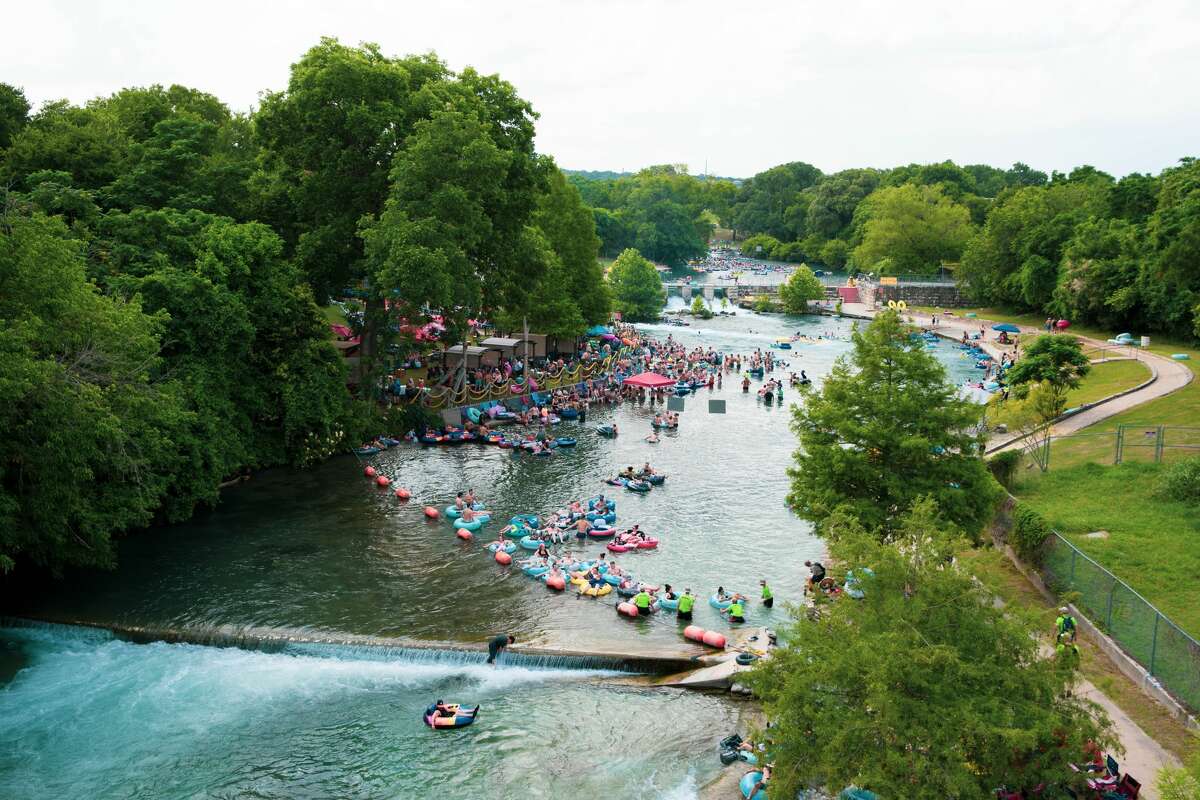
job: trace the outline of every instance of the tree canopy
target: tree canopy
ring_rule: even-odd
[[[939,186],[906,184],[879,189],[863,201],[858,210],[864,220],[862,241],[853,251],[852,262],[862,271],[878,271],[877,266],[886,260],[890,272],[913,274],[929,274],[935,272],[943,262],[957,262],[972,232],[969,209],[953,201]]]
[[[793,406],[793,429],[799,440],[788,501],[801,516],[819,521],[838,508],[846,508],[872,530],[890,531],[918,496],[928,496],[936,500],[946,517],[974,536],[989,519],[995,499],[995,487],[980,457],[982,439],[977,430],[983,409],[959,397],[938,361],[910,338],[910,332],[894,311],[879,314],[865,329],[854,330],[852,353],[839,359],[819,390],[807,392],[803,403]]]
[[[822,299],[825,295],[824,287],[808,266],[801,263],[788,278],[780,288],[780,296],[786,312],[794,314],[808,313],[808,301]]]
[[[748,678],[773,724],[766,733],[773,769],[771,796],[794,797],[800,788],[858,786],[880,793],[914,798],[991,797],[1001,786],[1017,791],[1072,781],[1069,764],[1089,741],[1111,744],[1110,725],[1099,708],[1074,690],[1074,674],[1041,651],[1035,619],[996,605],[993,593],[953,559],[959,542],[956,529],[929,498],[918,498],[889,533],[893,544],[883,544],[853,517],[838,513],[826,523],[831,557],[854,573],[862,599],[842,598],[794,621],[780,646]]]
[[[1074,336],[1049,334],[1040,336],[1025,348],[1023,355],[1007,372],[1005,376],[1010,385],[1017,387],[1045,381],[1058,388],[1078,388],[1082,379],[1090,371],[1089,358],[1083,353],[1081,342]]]
[[[616,310],[620,312],[624,320],[632,322],[657,320],[665,297],[661,279],[655,267],[636,250],[631,248],[621,253],[609,268],[608,280]]]

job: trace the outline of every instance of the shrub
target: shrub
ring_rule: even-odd
[[[1039,560],[1041,546],[1050,533],[1049,525],[1039,513],[1021,502],[1016,502],[1012,511],[1012,529],[1009,540],[1019,556],[1028,562],[1035,563]]]
[[[757,298],[753,307],[756,312],[763,313],[769,313],[775,311],[775,306],[768,296],[762,295]]]
[[[759,258],[765,259],[770,258],[774,250],[781,244],[778,239],[767,234],[758,234],[744,240],[741,246],[741,252],[743,256]]]
[[[1156,493],[1160,498],[1193,503],[1200,503],[1200,457],[1193,457],[1178,462],[1167,467],[1159,479],[1156,488]]]
[[[1023,457],[1020,450],[1009,450],[997,454],[988,460],[987,464],[994,477],[1004,488],[1010,491],[1014,488],[1015,478]]]
[[[779,244],[772,249],[771,256],[773,260],[789,262],[803,262],[806,257],[806,252],[801,242],[789,242]]]

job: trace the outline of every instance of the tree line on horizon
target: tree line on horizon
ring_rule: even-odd
[[[876,274],[933,275],[946,268],[973,302],[1115,328],[1154,331],[1185,337],[1200,335],[1200,161],[1185,158],[1156,175],[1133,173],[1118,179],[1088,165],[1048,175],[1019,162],[1006,170],[980,164],[960,166],[950,161],[885,169],[847,169],[828,175],[808,163],[794,162],[767,169],[735,186],[729,181],[700,179],[668,166],[651,167],[632,175],[593,180],[579,173],[570,177],[595,215],[603,252],[614,253],[634,246],[653,259],[676,267],[702,255],[715,227],[730,229],[744,255]]]

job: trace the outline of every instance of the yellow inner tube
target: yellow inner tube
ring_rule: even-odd
[[[579,594],[594,597],[598,597],[608,595],[612,590],[612,586],[607,583],[598,588],[590,586],[579,589]]]

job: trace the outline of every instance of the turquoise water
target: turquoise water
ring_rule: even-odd
[[[219,510],[188,523],[122,541],[116,573],[73,575],[43,595],[27,597],[9,612],[48,619],[233,632],[253,628],[295,637],[330,640],[355,635],[477,643],[500,631],[515,633],[520,644],[627,652],[693,652],[670,615],[630,621],[614,613],[615,597],[587,600],[550,591],[517,570],[498,567],[482,547],[500,526],[490,524],[477,542],[461,543],[446,522],[424,520],[423,505],[445,506],[459,488],[475,487],[499,519],[518,512],[543,512],[604,489],[603,478],[649,460],[670,478],[646,496],[616,491],[618,525],[639,524],[662,541],[659,549],[617,558],[641,578],[709,595],[719,584],[757,596],[758,580],[767,577],[780,601],[772,611],[750,604],[748,621],[776,626],[801,594],[805,559],[823,553],[821,542],[784,505],[793,444],[787,407],[765,406],[731,379],[720,389],[688,397],[680,429],[648,445],[649,405],[591,411],[586,424],[563,423],[556,432],[578,437],[579,446],[547,460],[474,445],[447,449],[400,446],[368,460],[417,498],[406,504],[362,478],[360,462],[348,455],[306,472],[273,471],[224,493]],[[98,797],[548,797],[570,792],[590,796],[685,798],[717,771],[714,744],[736,727],[739,704],[722,696],[629,686],[626,678],[595,670],[481,666],[477,658],[439,661],[353,647],[295,645],[276,653],[178,644],[135,645],[76,627],[0,629],[0,798]],[[645,326],[657,336],[744,353],[796,332],[829,338],[778,354],[818,381],[849,347],[846,320],[741,314],[689,327]],[[463,731],[433,733],[422,726],[418,713],[437,696],[485,706],[479,724]],[[974,372],[949,343],[934,351],[958,381]],[[703,602],[697,605],[696,624],[726,631],[729,625]],[[623,433],[615,440],[599,438],[593,426],[616,421]],[[727,414],[709,414],[707,399],[725,399]],[[600,546],[571,544],[568,551],[594,557]]]
[[[335,653],[314,657],[187,645],[136,645],[114,640],[100,632],[58,626],[36,629],[0,629],[0,650],[19,650],[29,665],[0,690],[0,796],[10,800],[50,798],[560,798],[565,790],[587,796],[686,798],[719,768],[714,745],[737,725],[737,709],[722,697],[668,689],[651,690],[618,685],[610,673],[356,659]],[[479,723],[459,731],[430,731],[419,718],[421,709],[435,698],[482,704]]]

